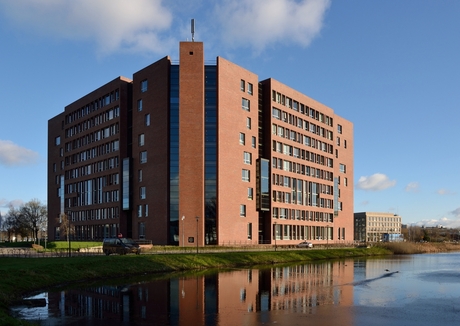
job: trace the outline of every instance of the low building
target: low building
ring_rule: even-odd
[[[354,240],[362,242],[376,242],[383,241],[385,237],[392,238],[396,235],[401,235],[401,218],[399,215],[390,213],[370,212],[360,212],[358,213],[354,213]]]

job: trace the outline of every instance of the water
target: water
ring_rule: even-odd
[[[45,306],[32,308],[16,307],[13,312],[21,318],[38,322],[42,325],[188,325],[335,325],[393,325],[460,325],[460,253],[445,253],[407,256],[393,256],[381,259],[374,258],[303,264],[262,269],[233,270],[210,275],[185,276],[156,280],[142,279],[102,285],[94,285],[81,288],[42,293],[35,296]]]

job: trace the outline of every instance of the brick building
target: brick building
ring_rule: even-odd
[[[273,79],[259,81],[257,75],[220,57],[211,65],[205,64],[203,42],[181,42],[179,64],[166,57],[135,73],[132,80],[122,77],[117,78],[66,107],[64,112],[49,120],[48,143],[48,203],[50,239],[64,239],[61,222],[64,215],[69,216],[73,231],[71,237],[77,240],[99,239],[115,236],[119,233],[131,238],[149,240],[156,244],[174,244],[182,246],[273,243],[291,245],[303,240],[310,240],[315,243],[351,242],[353,238],[353,124],[336,115],[332,109]]]

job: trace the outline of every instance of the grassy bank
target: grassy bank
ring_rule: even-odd
[[[460,251],[460,243],[448,243],[440,242],[442,243],[430,242],[426,242],[422,243],[418,242],[389,242],[387,243],[381,243],[376,246],[386,249],[390,251],[394,254],[411,254],[432,253],[443,252],[456,251]]]
[[[191,270],[199,270],[215,268],[232,268],[276,264],[356,257],[384,255],[390,253],[387,249],[379,247],[369,248],[316,250],[306,250],[254,252],[227,252],[207,254],[172,254],[112,256],[96,256],[80,257],[40,258],[29,259],[25,258],[1,258],[0,273],[0,324],[22,325],[21,321],[15,320],[7,315],[7,308],[13,302],[20,299],[24,294],[54,286],[64,285],[87,280],[93,280],[118,277],[124,277],[147,274]]]

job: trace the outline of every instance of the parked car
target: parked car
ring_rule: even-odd
[[[140,254],[141,250],[140,246],[136,242],[131,239],[125,238],[105,238],[103,241],[103,254],[109,255],[114,253],[122,255],[130,253]]]
[[[305,241],[300,243],[295,247],[300,248],[312,248],[313,246],[314,245],[310,242]]]

